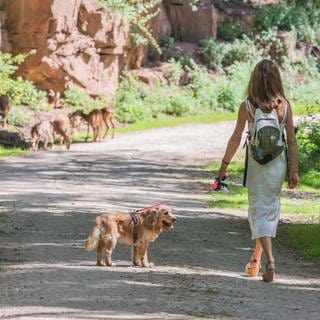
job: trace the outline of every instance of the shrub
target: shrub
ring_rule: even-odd
[[[320,123],[316,122],[308,121],[307,120],[298,125],[297,137],[299,148],[299,169],[303,172],[307,172],[310,170],[314,170],[316,171],[320,169],[320,161],[318,156],[320,153]]]
[[[14,79],[13,75],[18,69],[18,65],[23,62],[26,56],[21,54],[14,56],[9,53],[0,53],[0,90],[1,94],[7,94],[10,98],[13,104],[25,104],[36,110],[45,110],[49,108],[46,97],[46,93],[44,91],[40,91],[34,86],[32,82],[25,80],[21,77]]]
[[[236,102],[235,99],[233,92],[228,86],[223,86],[218,90],[217,101],[220,107],[228,111],[235,111]]]
[[[65,101],[65,103],[64,107],[69,108],[75,111],[76,110],[81,110],[87,113],[94,109],[98,109],[104,107],[108,102],[105,96],[100,96],[95,99],[91,98],[88,94],[83,88],[77,87],[71,87],[73,88],[68,88],[64,93]]]
[[[28,114],[24,113],[20,108],[16,106],[12,106],[8,115],[8,119],[9,123],[14,125],[15,126],[19,126],[30,125],[32,122],[32,120]]]
[[[136,79],[132,74],[128,73],[124,73],[118,89],[116,101],[116,113],[117,119],[121,122],[129,123],[133,123],[137,121],[142,120],[148,117],[151,117],[151,113],[149,109],[144,108],[143,100],[146,95],[146,85]]]
[[[246,33],[244,29],[241,24],[235,21],[231,20],[227,20],[218,23],[218,32],[217,30],[218,37],[224,40],[231,41],[235,40],[236,38],[240,38]]]
[[[181,77],[185,71],[184,70],[182,63],[179,61],[174,60],[176,59],[171,58],[169,61],[168,67],[166,68],[165,75],[167,79],[168,79],[170,83],[175,85],[179,85],[179,84]]]
[[[305,3],[295,2],[289,4],[285,1],[281,1],[277,4],[259,7],[256,13],[255,26],[258,31],[266,31],[275,28],[279,30],[288,31],[296,29],[298,33],[298,37],[300,40],[317,41],[317,33],[314,31],[319,29],[320,23],[320,14],[317,4],[312,1],[308,1]]]
[[[211,69],[222,72],[223,68],[231,65],[237,61],[248,61],[252,56],[256,54],[256,49],[252,40],[251,41],[248,37],[244,37],[240,40],[238,39],[230,43],[219,42],[211,38],[207,38],[200,41],[201,53],[202,59]]]

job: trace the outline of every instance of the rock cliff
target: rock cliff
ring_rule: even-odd
[[[30,53],[24,63],[20,66],[19,72],[23,77],[34,82],[37,87],[44,90],[52,89],[57,92],[63,92],[66,87],[76,84],[87,89],[91,95],[103,94],[108,95],[113,95],[117,87],[119,74],[125,66],[125,56],[129,46],[129,25],[118,15],[114,13],[106,13],[96,0],[1,0],[0,5],[3,10],[0,17],[1,27],[1,50],[15,53]]]

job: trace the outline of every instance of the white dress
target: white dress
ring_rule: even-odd
[[[287,167],[286,152],[284,151],[277,157],[268,163],[262,165],[253,159],[249,147],[248,158],[247,179],[248,197],[249,201],[248,218],[251,231],[251,238],[255,239],[263,237],[275,237],[280,215],[280,195],[283,182],[285,178]],[[253,133],[253,123],[248,122],[248,128],[251,134]],[[252,109],[248,110],[251,106],[247,104],[248,113],[253,114]],[[282,121],[283,126],[284,128],[286,122]]]

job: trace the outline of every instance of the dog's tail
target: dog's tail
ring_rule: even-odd
[[[85,250],[90,251],[97,247],[98,242],[100,237],[101,232],[100,221],[96,221],[96,222],[92,230],[87,239],[86,239],[84,244]]]

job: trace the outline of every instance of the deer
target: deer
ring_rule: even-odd
[[[33,126],[31,129],[31,138],[29,142],[28,141],[29,147],[33,150],[38,150],[38,146],[41,139],[45,140],[44,141],[44,149],[47,149],[48,145],[48,141],[52,146],[54,143],[54,132],[52,123],[49,121],[41,121]]]
[[[7,127],[7,116],[11,107],[11,104],[8,96],[6,95],[0,95],[0,115],[2,116],[3,120],[3,128],[6,129]]]
[[[98,138],[99,140],[101,137],[101,131],[104,124],[106,126],[106,130],[104,134],[103,138],[105,138],[109,129],[109,123],[107,122],[110,122],[113,129],[112,138],[114,137],[115,126],[113,121],[113,117],[114,111],[107,107],[105,107],[101,109],[93,109],[89,114],[85,114],[82,110],[78,110],[74,112],[69,116],[72,122],[75,122],[76,117],[80,116],[88,123],[87,132],[87,136],[85,140],[87,143],[89,135],[89,130],[90,126],[92,127],[93,131],[93,142],[96,142]]]
[[[110,123],[112,127],[112,138],[114,138],[115,132],[115,125],[113,121],[114,119],[114,111],[113,109],[108,107],[105,107],[100,109],[104,123],[105,123],[106,129],[105,133],[103,137],[103,139],[105,138],[108,132],[109,128],[108,122],[110,122]]]
[[[53,127],[54,133],[55,135],[59,135],[60,137],[60,147],[64,141],[65,145],[66,143],[66,148],[69,150],[71,143],[71,122],[69,117],[63,114],[58,114],[51,122]]]

